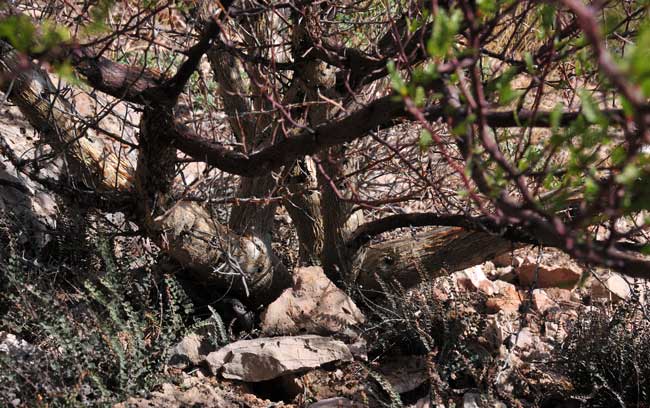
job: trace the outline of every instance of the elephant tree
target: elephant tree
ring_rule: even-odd
[[[67,164],[61,180],[40,176],[37,168],[2,143],[2,153],[15,167],[57,194],[76,198],[81,205],[105,212],[121,212],[177,264],[177,273],[267,302],[289,283],[290,273],[273,238],[277,213],[287,212],[295,231],[300,264],[321,264],[333,280],[377,288],[377,276],[414,285],[423,273],[434,274],[470,266],[523,243],[556,247],[583,262],[612,268],[636,278],[649,276],[644,215],[650,158],[643,146],[650,141],[647,97],[650,90],[650,32],[646,4],[614,0],[585,4],[579,0],[546,2],[501,0],[489,1],[221,1],[79,2],[31,0],[2,5],[1,86],[8,100],[19,107],[46,145]],[[82,113],[79,103],[71,103],[71,91],[103,101],[101,112]],[[120,119],[121,135],[105,128],[101,121],[107,114]]]

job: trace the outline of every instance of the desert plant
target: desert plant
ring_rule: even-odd
[[[648,47],[650,36],[645,2],[517,1],[389,1],[257,2],[251,1],[139,2],[118,8],[113,0],[78,8],[66,1],[21,0],[0,9],[0,88],[36,130],[39,142],[50,147],[47,154],[65,159],[64,181],[38,176],[39,149],[27,161],[9,144],[1,153],[18,171],[46,189],[78,200],[93,211],[122,211],[140,235],[151,240],[177,264],[177,273],[253,297],[258,305],[277,296],[290,280],[273,233],[275,212],[282,206],[292,218],[300,250],[299,263],[320,263],[332,281],[353,280],[376,289],[375,273],[409,286],[418,282],[413,259],[429,274],[471,266],[509,248],[511,241],[557,247],[577,259],[637,277],[647,277],[650,263],[642,254],[647,249],[641,212],[646,209],[650,163],[647,151]],[[400,233],[372,250],[358,276],[351,274],[353,260],[373,240]],[[100,111],[82,114],[70,100],[77,94],[90,98]],[[435,227],[417,239],[403,232],[405,228]],[[118,123],[119,131],[104,128],[108,115]],[[45,68],[52,69],[67,81],[55,81]],[[185,171],[195,161],[204,164],[196,172]]]
[[[643,305],[633,302],[619,304],[611,309],[605,308],[591,308],[581,314],[569,328],[567,337],[557,351],[553,365],[572,380],[576,392],[570,396],[582,402],[583,406],[606,407],[646,406],[650,396],[650,320]]]
[[[69,281],[52,286],[50,270],[33,259],[25,258],[18,245],[12,245],[9,254],[1,260],[3,273],[3,288],[0,300],[5,313],[0,321],[0,331],[13,334],[31,344],[27,353],[0,353],[0,398],[4,404],[16,403],[31,406],[104,406],[128,396],[145,394],[153,387],[168,377],[166,373],[167,353],[183,332],[190,305],[181,288],[171,276],[158,277],[149,270],[130,270],[123,268],[126,260],[115,261],[109,241],[99,239],[93,243],[98,258],[102,261],[95,278],[86,278],[78,285]]]
[[[483,337],[485,330],[485,319],[476,311],[481,309],[484,297],[477,293],[460,292],[454,289],[448,278],[440,278],[435,281],[430,279],[423,282],[418,289],[406,291],[396,282],[390,284],[382,282],[383,291],[386,296],[385,300],[372,301],[365,297],[365,304],[370,315],[369,343],[374,346],[370,354],[379,356],[396,352],[412,355],[426,355],[429,365],[429,380],[433,401],[448,403],[459,396],[453,390],[478,389],[487,394],[493,393],[493,377],[496,370],[496,350],[491,348]],[[448,297],[443,300],[440,295],[444,292]]]

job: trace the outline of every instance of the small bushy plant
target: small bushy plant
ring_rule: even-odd
[[[569,329],[568,336],[558,350],[555,362],[557,366],[572,382],[575,389],[574,398],[589,407],[646,406],[650,398],[650,320],[646,314],[645,307],[637,302],[630,301],[621,303],[611,309],[603,308],[591,308],[578,317]]]
[[[91,242],[99,261],[93,274],[83,273],[83,280],[78,282],[70,275],[53,283],[54,278],[51,267],[35,258],[26,257],[19,243],[9,242],[11,234],[4,234],[7,252],[0,261],[1,276],[0,306],[3,310],[0,326],[0,332],[10,333],[34,346],[29,353],[0,353],[0,405],[41,406],[106,406],[129,396],[145,394],[157,384],[168,378],[166,371],[167,352],[185,331],[184,322],[191,306],[182,289],[172,276],[158,276],[147,267],[132,270],[128,268],[129,259],[115,260],[110,242],[104,238]]]
[[[427,279],[417,289],[406,292],[398,283],[381,283],[385,299],[373,302],[366,299],[366,305],[371,314],[370,318],[372,331],[368,334],[374,347],[370,354],[382,355],[397,352],[402,354],[427,355],[430,386],[433,399],[439,401],[448,401],[455,398],[453,389],[478,389],[487,394],[492,393],[493,376],[496,366],[496,360],[481,336],[484,331],[485,321],[472,309],[481,305],[482,298],[479,294],[462,292],[451,289],[441,289],[444,279],[434,281]],[[447,299],[442,301],[440,297],[441,290],[447,290]]]

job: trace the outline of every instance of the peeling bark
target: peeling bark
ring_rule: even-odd
[[[376,278],[377,277],[386,282],[396,280],[406,288],[412,287],[419,283],[423,277],[436,277],[467,268],[486,261],[500,254],[510,251],[513,247],[512,242],[498,236],[482,232],[472,232],[453,227],[444,227],[420,233],[412,237],[400,238],[369,246],[364,252],[356,278],[356,282],[365,290],[382,290]]]
[[[299,265],[319,265],[323,246],[323,219],[321,211],[321,193],[317,188],[316,171],[313,159],[309,157],[305,157],[294,165],[288,178],[288,188],[291,193],[299,193],[285,201],[284,205],[294,224],[299,242]]]
[[[10,101],[17,105],[33,127],[40,132],[44,140],[56,151],[64,155],[69,169],[68,174],[78,183],[90,189],[96,189],[100,191],[125,191],[132,188],[133,180],[133,169],[128,162],[119,158],[112,152],[105,149],[103,144],[93,131],[84,126],[78,114],[71,105],[61,97],[45,72],[20,57],[7,43],[0,41],[0,86],[3,92],[7,93]]]

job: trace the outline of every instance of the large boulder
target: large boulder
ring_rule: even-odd
[[[293,272],[293,287],[285,290],[278,299],[271,303],[263,314],[261,326],[263,333],[270,335],[288,335],[300,333],[308,333],[325,335],[332,334],[344,334],[351,338],[358,337],[358,327],[366,321],[364,316],[349,296],[328,279],[320,267],[302,267]]]

